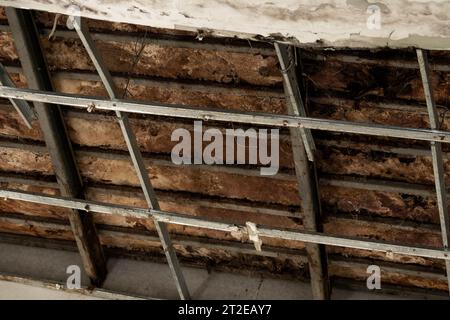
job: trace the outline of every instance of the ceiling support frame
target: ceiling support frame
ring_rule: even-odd
[[[173,105],[140,103],[118,99],[118,93],[109,72],[104,65],[87,28],[79,17],[71,18],[75,28],[95,66],[111,100],[106,100],[78,95],[53,93],[50,78],[39,43],[38,34],[30,13],[23,11],[30,16],[28,30],[32,24],[32,42],[23,29],[21,34],[17,32],[19,23],[11,24],[15,40],[20,39],[19,53],[28,80],[35,89],[18,89],[3,81],[0,87],[0,96],[25,103],[26,99],[35,102],[36,108],[53,163],[63,197],[43,196],[29,193],[0,190],[1,197],[74,209],[71,221],[79,248],[81,254],[87,256],[83,260],[92,274],[101,273],[101,267],[94,265],[105,261],[98,240],[93,241],[94,248],[97,244],[100,249],[91,249],[92,242],[87,237],[91,235],[91,224],[95,233],[91,212],[97,212],[144,218],[153,218],[181,298],[189,300],[189,293],[167,230],[168,223],[230,232],[234,235],[240,235],[247,240],[252,237],[248,227],[161,211],[147,172],[134,134],[129,123],[128,112],[173,117],[230,122],[290,128],[296,173],[303,210],[303,223],[306,230],[301,232],[267,228],[257,228],[258,236],[306,242],[310,265],[311,280],[314,298],[329,299],[329,281],[327,275],[326,253],[324,245],[336,246],[441,259],[446,261],[447,276],[450,281],[450,253],[448,249],[450,233],[442,150],[441,143],[450,143],[450,132],[440,130],[439,119],[430,84],[430,70],[425,51],[418,49],[417,54],[430,120],[431,130],[407,128],[312,118],[307,116],[295,71],[295,48],[275,42],[275,48],[280,61],[285,87],[289,115],[279,115],[245,112],[202,109]],[[430,141],[443,244],[443,249],[408,246],[360,239],[331,236],[322,233],[320,222],[320,201],[317,174],[313,163],[315,147],[311,129],[348,133]],[[150,209],[144,209],[103,204],[83,200],[83,188],[63,122],[60,107],[50,105],[64,105],[84,108],[89,111],[100,110],[115,111],[146,199]],[[18,9],[8,9],[14,23],[14,13]],[[38,54],[37,62],[30,58],[31,53]],[[98,258],[89,266],[89,260],[99,254]],[[61,159],[68,161],[68,167],[61,163]],[[100,275],[95,281],[102,283]],[[90,221],[84,220],[84,216],[90,217]]]
[[[88,212],[108,214],[145,219],[149,217],[165,223],[208,229],[232,233],[236,237],[244,240],[248,234],[246,227],[232,223],[223,222],[176,213],[158,210],[133,207],[72,198],[52,196],[45,195],[28,192],[0,189],[0,201],[16,200],[85,211]],[[261,238],[267,237],[287,240],[320,244],[341,247],[365,250],[371,250],[380,252],[384,252],[389,255],[397,254],[444,260],[450,260],[450,253],[446,250],[439,248],[398,244],[374,240],[340,236],[328,235],[317,232],[302,231],[261,227],[258,227],[258,233]]]
[[[62,93],[56,93],[48,91],[14,88],[0,86],[0,97],[19,99],[30,101],[77,107],[85,109],[107,111],[118,111],[159,116],[223,122],[251,124],[260,126],[305,128],[317,130],[397,138],[450,143],[450,132],[438,130],[432,130],[382,125],[370,123],[363,123],[286,115],[214,109],[197,108],[185,106],[157,103],[145,103],[118,99],[114,101],[82,95]]]
[[[142,188],[145,198],[150,209],[160,210],[160,206],[146,168],[144,162],[141,152],[134,133],[129,122],[128,114],[120,111],[116,111],[116,115],[134,167]],[[70,16],[70,22],[76,31],[86,50],[98,73],[106,90],[112,101],[116,100],[120,96],[109,71],[106,67],[102,59],[90,34],[88,27],[83,18],[76,16]],[[179,295],[182,300],[190,300],[190,294],[171,240],[169,232],[166,224],[154,219],[155,226],[161,242],[173,278]]]

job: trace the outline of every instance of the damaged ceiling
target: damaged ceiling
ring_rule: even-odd
[[[163,29],[108,21],[88,20],[89,27],[98,48],[119,89],[122,98],[151,102],[244,111],[287,114],[283,83],[276,53],[271,43],[207,35],[199,41],[198,32]],[[313,131],[317,150],[315,159],[319,180],[323,230],[326,234],[370,239],[416,246],[442,247],[438,207],[435,199],[433,169],[429,142],[318,131]],[[193,120],[130,114],[130,120],[163,211],[242,224],[251,221],[261,226],[304,231],[301,215],[303,201],[299,198],[289,129],[280,129],[280,171],[276,176],[259,176],[259,166],[177,166],[171,162],[170,153],[175,143],[169,138],[177,127],[193,131]],[[327,50],[305,46],[299,51],[308,116],[318,118],[426,129],[430,126],[415,50],[407,47],[418,43],[406,40],[400,49],[353,49]],[[84,186],[86,199],[145,208],[146,204],[114,114],[100,111],[89,113],[74,107],[63,107],[64,119]],[[238,272],[261,272],[269,276],[305,279],[310,277],[304,243],[265,237],[262,253],[255,251],[252,243],[243,243],[227,232],[175,225],[168,225],[176,251],[182,263]],[[52,162],[37,120],[29,130],[6,98],[0,105],[0,184],[2,189],[13,189],[60,196]],[[444,261],[434,259],[339,247],[327,246],[329,275],[333,283],[365,284],[368,265],[376,264],[382,267],[383,284],[396,288],[444,293],[448,290]],[[37,11],[35,16],[55,91],[108,98],[99,76],[76,33],[65,28],[66,17]],[[0,201],[0,233],[40,241],[74,242],[67,209],[13,200]],[[94,219],[102,246],[111,254],[132,255],[143,258],[161,259],[164,255],[152,220],[95,213]],[[446,51],[430,51],[431,83],[442,120],[440,130],[450,130],[450,117],[448,113],[450,53]],[[7,68],[17,87],[26,88],[27,84],[4,10],[0,14],[0,60]],[[443,144],[446,183],[450,182],[449,145]],[[207,122],[207,126],[225,129],[233,125],[221,122]],[[146,16],[135,11],[131,22],[139,24]],[[331,45],[336,41],[343,47],[350,42],[331,38],[324,43]],[[117,12],[106,12],[101,19],[115,19]],[[40,1],[19,1],[30,9]],[[446,28],[439,36],[448,37]],[[51,31],[56,20],[56,33]]]

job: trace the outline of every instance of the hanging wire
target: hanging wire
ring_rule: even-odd
[[[54,34],[55,34],[59,18],[60,18],[61,14],[57,13],[58,14],[55,14],[53,25],[51,31],[48,36],[48,40],[52,40],[53,37],[54,39]]]
[[[288,73],[291,69],[297,65],[297,51],[290,46],[289,47],[287,51],[289,63],[287,67],[284,70],[280,65],[280,72],[282,72],[284,74]]]
[[[138,45],[140,41],[140,40],[139,36],[136,40],[134,48],[135,56],[131,67],[128,73],[128,74],[125,87],[123,94],[122,99],[125,99],[128,93],[131,97],[132,95],[128,90],[130,83],[131,77],[138,63],[147,44],[146,41],[148,30],[146,27],[144,35],[142,38],[140,49],[138,51]]]
[[[446,96],[445,109],[441,114],[440,122],[439,127],[438,129],[441,130],[444,124],[445,120],[445,118],[449,110],[448,103],[448,98],[450,93],[449,88],[449,81],[447,78],[446,85]]]

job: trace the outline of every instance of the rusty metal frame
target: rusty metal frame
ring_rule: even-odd
[[[99,110],[120,111],[195,119],[214,120],[228,122],[232,121],[242,123],[294,128],[304,127],[311,129],[355,133],[370,135],[382,135],[400,138],[413,139],[446,143],[450,142],[450,132],[435,130],[429,130],[355,123],[340,121],[317,119],[305,117],[276,115],[246,112],[222,111],[210,109],[197,109],[181,106],[175,106],[160,104],[149,104],[119,100],[113,101],[87,97],[78,95],[62,94],[25,89],[10,88],[2,86],[0,90],[0,96],[11,98],[45,102],[53,104],[57,103],[62,105],[75,106],[87,109],[93,106]],[[375,250],[363,240],[359,240],[364,243],[363,249]],[[344,240],[343,247],[348,244]],[[331,245],[330,243],[314,242]],[[384,252],[391,252],[387,248]]]
[[[212,119],[225,122],[235,121],[240,123],[263,124],[281,127],[297,128],[301,126],[330,131],[335,131],[365,134],[385,135],[409,139],[417,139],[446,143],[450,142],[450,132],[435,130],[411,129],[399,127],[372,125],[364,125],[348,122],[317,119],[305,117],[287,116],[253,113],[224,111],[201,109],[195,109],[187,107],[158,104],[148,104],[119,100],[111,101],[77,95],[61,94],[25,89],[10,88],[2,86],[0,90],[0,96],[11,98],[45,102],[53,104],[72,105],[86,109],[94,104],[98,110],[134,112],[144,114],[151,114],[196,119]],[[400,250],[392,251],[391,244],[373,243],[369,241],[352,239],[358,242],[357,248],[371,250],[377,250],[389,253],[395,253],[417,255],[416,247],[404,246]],[[355,247],[352,241],[348,242],[344,238],[320,240],[301,237],[300,241],[329,245],[337,245],[347,247]],[[447,251],[441,250],[439,254],[432,257],[447,260]],[[283,238],[284,231],[279,230],[278,234]],[[291,239],[300,239],[295,237]]]

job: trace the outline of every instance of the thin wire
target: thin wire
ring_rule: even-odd
[[[285,74],[289,72],[291,68],[297,65],[297,58],[296,49],[294,52],[294,58],[292,55],[292,49],[290,46],[287,51],[288,56],[289,60],[289,65],[284,69],[280,66],[279,70],[280,70],[281,73]]]
[[[133,63],[128,73],[128,77],[127,78],[125,87],[122,98],[124,100],[127,95],[127,93],[131,95],[132,97],[132,95],[128,90],[131,78],[132,75],[138,63],[147,44],[146,42],[147,32],[148,34],[148,29],[146,28],[144,35],[142,38],[142,42],[139,51],[137,49],[138,44],[140,39],[138,37],[135,43],[135,56],[133,62]]]
[[[437,129],[441,130],[444,124],[446,115],[449,110],[448,104],[449,88],[449,82],[447,79],[446,84],[446,95],[445,110],[441,113],[440,118],[441,116],[440,121],[439,128]]]
[[[54,34],[55,34],[59,18],[60,18],[61,14],[57,13],[54,18],[54,20],[51,32],[50,33],[48,36],[48,40],[52,40],[53,37],[54,39]]]

